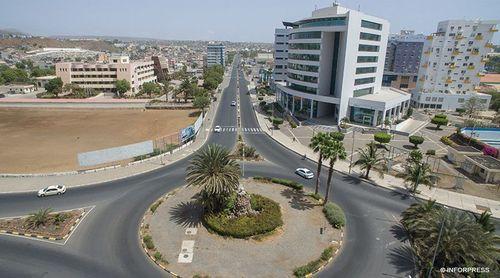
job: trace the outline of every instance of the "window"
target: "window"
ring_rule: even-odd
[[[306,93],[312,94],[316,94],[316,88],[309,87],[301,85],[295,84],[296,83],[291,83],[289,86],[291,89]]]
[[[373,87],[369,87],[369,88],[360,89],[356,90],[353,91],[353,96],[355,97],[359,97],[365,95],[374,93],[373,92]]]
[[[290,49],[294,49],[311,50],[320,50],[320,44],[318,43],[291,43],[289,46]]]
[[[306,27],[329,26],[338,26],[345,25],[346,23],[346,18],[344,17],[332,17],[330,18],[322,18],[306,20],[299,23],[299,27],[301,28]]]
[[[369,21],[363,20],[361,22],[361,27],[377,30],[382,30],[382,24],[377,23]]]
[[[289,69],[296,70],[312,72],[318,72],[319,68],[318,66],[305,65],[290,63],[289,62],[288,67]]]
[[[458,101],[458,103],[464,103],[464,98],[459,98]]]
[[[291,59],[300,60],[315,61],[319,61],[319,55],[311,54],[300,54],[290,53],[288,58]]]
[[[354,85],[360,85],[372,83],[376,80],[375,79],[374,77],[371,77],[367,78],[363,78],[355,79],[355,81]]]
[[[291,39],[317,39],[321,38],[321,32],[319,31],[313,31],[311,32],[303,32],[295,33],[291,34]]]
[[[357,57],[357,61],[358,63],[362,63],[377,62],[378,61],[378,57],[376,56],[359,56]]]
[[[360,44],[358,48],[358,51],[376,52],[380,51],[379,50],[379,46],[372,45],[368,45]]]
[[[361,32],[360,35],[360,39],[367,40],[376,41],[380,41],[381,36],[379,35],[368,33]]]
[[[288,75],[289,78],[300,81],[312,83],[317,83],[318,78],[316,77],[301,75],[296,74],[292,73],[289,72]]]
[[[356,68],[356,74],[359,74],[372,73],[376,72],[376,67],[362,67],[360,68]]]

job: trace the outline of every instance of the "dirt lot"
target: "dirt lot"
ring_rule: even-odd
[[[84,169],[78,166],[77,153],[130,144],[161,137],[174,134],[187,125],[194,123],[196,116],[193,110],[161,110],[117,109],[49,109],[1,108],[0,113],[0,173],[38,173],[77,170]]]

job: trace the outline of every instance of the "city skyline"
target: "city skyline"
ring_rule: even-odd
[[[73,2],[59,1],[34,1],[27,0],[2,3],[3,8],[0,12],[0,29],[11,28],[34,35],[47,36],[107,36],[164,39],[169,40],[205,40],[262,42],[272,43],[274,36],[274,28],[282,27],[281,20],[295,21],[304,17],[304,11],[331,6],[332,1],[278,1],[268,2],[260,0],[249,2],[240,2],[221,0],[207,2],[193,1],[173,2],[143,1],[139,2],[114,0],[103,3],[94,0]],[[471,19],[494,20],[500,3],[493,0],[485,0],[470,5],[470,1],[435,1],[425,0],[414,6],[407,1],[387,0],[375,3],[367,0],[341,1],[341,5],[388,20],[391,24],[390,33],[397,33],[403,29],[414,30],[418,33],[428,34],[434,32],[438,22],[450,19]],[[499,36],[495,36],[492,42],[498,44],[500,40]],[[257,10],[250,14],[248,10]],[[19,20],[21,13],[23,20]],[[58,20],[45,20],[49,18]],[[407,13],[401,11],[412,11]]]

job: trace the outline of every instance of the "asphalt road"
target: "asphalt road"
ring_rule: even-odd
[[[36,240],[4,235],[0,235],[0,277],[159,277],[168,275],[147,258],[141,249],[138,236],[139,223],[142,216],[152,202],[167,192],[185,184],[185,169],[189,162],[189,156],[175,163],[151,172],[115,181],[71,189],[62,197],[35,198],[35,193],[0,194],[0,217],[23,215],[47,207],[57,210],[94,206],[94,210],[84,219],[64,246]],[[324,277],[404,277],[407,270],[395,251],[401,245],[390,230],[396,222],[396,218],[412,201],[391,192],[339,174],[334,175],[331,197],[346,211],[347,223],[344,246],[336,260],[317,276]],[[261,175],[294,179],[312,187],[314,181],[306,181],[293,174],[294,169],[299,166],[315,169],[314,162],[304,161],[301,157],[278,144],[265,134],[243,134],[246,143],[256,147],[257,151],[264,156],[265,162],[245,163],[245,176]],[[241,127],[258,127],[246,90],[246,82],[241,78],[241,87],[237,88],[238,67],[233,67],[231,81],[221,97],[221,102],[213,123],[225,127],[236,127],[236,108],[229,105],[236,98],[236,94],[240,93]],[[232,132],[210,133],[207,144],[216,143],[232,149],[236,141],[236,133]],[[321,183],[325,184],[326,178],[323,174]]]

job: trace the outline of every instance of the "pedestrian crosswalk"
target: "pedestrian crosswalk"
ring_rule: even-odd
[[[254,134],[261,133],[263,132],[262,129],[257,127],[249,128],[243,127],[245,128],[241,128],[241,132],[245,133]],[[239,128],[230,126],[228,127],[220,127],[220,133],[230,133],[237,132]],[[205,131],[216,132],[215,127],[214,128],[208,129]]]

